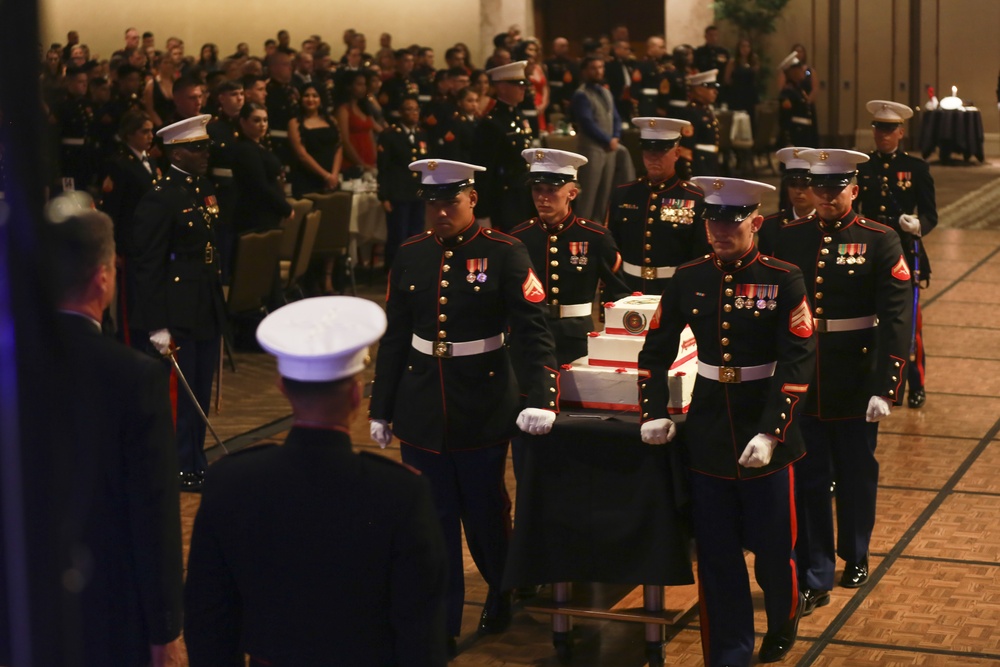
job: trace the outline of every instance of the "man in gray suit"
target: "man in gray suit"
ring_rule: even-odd
[[[621,120],[610,93],[604,86],[604,62],[600,57],[588,56],[581,62],[581,75],[584,83],[573,95],[571,102],[571,112],[578,130],[579,143],[578,152],[589,160],[579,171],[581,193],[577,202],[576,211],[579,216],[589,219],[600,220],[604,218],[612,186],[635,180],[635,173],[628,150],[620,144]]]

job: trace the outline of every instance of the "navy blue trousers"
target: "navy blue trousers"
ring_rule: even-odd
[[[504,480],[508,446],[504,444],[478,449],[435,453],[402,443],[401,450],[403,461],[419,470],[430,483],[436,509],[445,539],[448,562],[448,587],[446,600],[447,628],[449,636],[457,637],[460,633],[465,590],[461,530],[463,526],[470,553],[481,575],[491,589],[500,592],[506,560],[511,524],[511,504]]]
[[[749,479],[724,479],[691,472],[691,499],[693,523],[697,549],[701,631],[704,659],[707,667],[750,664],[755,643],[752,595],[743,549],[755,553],[754,572],[756,580],[763,591],[769,633],[777,630],[796,613],[799,598],[795,556],[795,474],[790,466],[771,474]]]
[[[797,476],[798,542],[796,546],[801,587],[823,590],[833,589],[836,555],[848,562],[856,562],[867,556],[875,519],[879,464],[875,457],[877,443],[878,423],[867,423],[864,418],[822,421],[815,417],[803,415],[800,419],[800,427],[808,453],[795,464]],[[830,488],[832,481],[836,481],[837,540],[835,551],[833,515]]]
[[[220,350],[220,339],[197,340],[189,338],[174,338],[177,349],[176,356],[180,368],[195,394],[204,413],[208,416],[210,408],[213,380],[217,368]],[[178,377],[177,389],[176,439],[180,472],[204,472],[208,465],[204,450],[207,428]]]

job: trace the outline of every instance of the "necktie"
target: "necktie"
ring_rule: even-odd
[[[152,174],[151,166],[147,155],[144,152],[141,157],[142,164],[149,173]]]

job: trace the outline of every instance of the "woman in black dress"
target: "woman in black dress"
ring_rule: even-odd
[[[267,109],[258,103],[247,102],[240,111],[240,140],[232,147],[233,176],[236,193],[233,222],[237,234],[278,228],[281,222],[292,214],[292,209],[285,197],[281,162],[271,151],[261,144],[261,138],[265,135],[268,126]]]
[[[753,50],[749,39],[744,38],[739,41],[735,55],[728,63],[724,74],[725,100],[731,110],[739,110],[747,112],[753,120],[756,105],[759,101],[758,84],[758,77],[760,66],[758,56]]]
[[[308,193],[319,193],[333,191],[339,187],[343,150],[340,134],[335,121],[328,116],[323,106],[320,90],[315,83],[307,83],[300,88],[299,116],[290,120],[288,127],[289,140],[297,159],[297,164],[293,166],[292,177],[293,196],[301,198]]]

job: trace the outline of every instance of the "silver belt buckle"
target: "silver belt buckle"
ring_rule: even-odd
[[[561,305],[556,305],[550,304],[548,306],[549,312],[549,316],[555,318],[561,318]]]
[[[719,367],[719,383],[741,383],[741,368],[737,367]]]
[[[437,358],[448,358],[452,357],[452,343],[443,341],[439,341],[434,344],[433,349],[433,356]]]
[[[655,267],[642,267],[642,278],[645,280],[653,280],[657,279],[657,272]]]
[[[814,328],[817,333],[824,333],[828,332],[828,327],[826,319],[818,318],[814,318]]]

